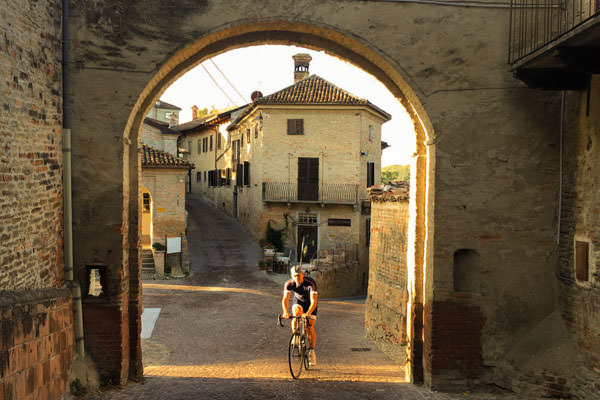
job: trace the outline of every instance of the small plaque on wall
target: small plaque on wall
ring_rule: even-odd
[[[345,219],[329,218],[328,221],[328,226],[351,226],[351,219]]]

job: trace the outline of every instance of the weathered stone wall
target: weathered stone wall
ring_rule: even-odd
[[[366,313],[365,320],[367,336],[377,342],[391,345],[396,348],[396,353],[403,353],[406,360],[409,340],[407,328],[407,310],[410,289],[408,285],[408,267],[407,263],[409,203],[407,197],[390,196],[382,197],[373,200],[371,211],[371,234],[369,250],[369,283],[366,304]]]
[[[600,190],[598,186],[600,171],[600,77],[594,75],[589,91],[573,92],[567,94],[565,101],[565,119],[563,169],[562,211],[560,225],[560,265],[556,273],[560,281],[560,299],[561,311],[571,339],[581,353],[584,363],[572,376],[571,391],[585,398],[599,398],[600,364],[600,284]],[[586,280],[575,276],[575,241],[588,243],[588,260],[589,268]]]
[[[54,287],[61,284],[63,277],[62,242],[61,123],[61,22],[60,1],[46,0],[41,2],[19,1],[0,4],[0,87],[0,284],[0,290],[21,290]]]
[[[0,399],[60,399],[68,388],[69,372],[73,357],[74,344],[72,303],[70,291],[63,289],[41,289],[34,292],[0,292]]]

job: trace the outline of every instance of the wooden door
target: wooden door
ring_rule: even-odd
[[[302,256],[302,261],[307,262],[316,257],[318,246],[318,226],[298,225],[298,240],[297,247],[298,261],[300,261],[300,256]],[[302,251],[302,242],[306,250],[305,254]]]
[[[298,200],[316,201],[318,200],[319,182],[319,158],[298,158]]]

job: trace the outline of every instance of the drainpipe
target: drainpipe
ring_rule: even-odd
[[[83,359],[85,355],[84,342],[83,322],[81,298],[81,289],[79,283],[74,280],[73,267],[72,210],[71,169],[71,135],[69,109],[69,48],[70,44],[69,29],[69,0],[63,0],[63,20],[62,43],[62,51],[63,113],[63,191],[64,217],[64,241],[65,279],[67,285],[71,288],[73,300],[73,307],[76,351],[77,355]]]

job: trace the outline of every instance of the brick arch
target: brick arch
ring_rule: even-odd
[[[317,50],[324,50],[329,54],[348,61],[374,76],[383,83],[405,108],[413,120],[416,134],[416,151],[411,168],[411,181],[413,185],[410,208],[411,222],[410,227],[413,244],[409,244],[408,267],[413,269],[409,284],[414,292],[407,320],[414,320],[414,314],[422,314],[425,290],[423,283],[432,284],[432,279],[424,279],[424,275],[432,271],[431,266],[425,266],[426,261],[431,264],[431,258],[425,255],[433,231],[428,229],[432,222],[434,162],[434,135],[433,126],[420,100],[421,94],[411,86],[410,81],[402,72],[402,68],[382,51],[357,37],[333,28],[300,22],[276,20],[233,23],[226,27],[212,31],[178,51],[164,62],[143,89],[129,115],[124,132],[125,141],[131,144],[129,158],[129,185],[130,201],[129,205],[130,243],[138,241],[139,201],[134,200],[142,195],[138,183],[139,169],[138,152],[139,140],[138,133],[144,117],[166,89],[184,74],[205,60],[224,52],[248,46],[266,44],[295,45]],[[130,327],[133,332],[130,337],[131,363],[130,378],[141,378],[141,351],[135,331],[139,332],[141,309],[139,305],[130,310]],[[411,369],[408,373],[409,380],[422,380],[422,344],[419,340],[417,351],[413,349]],[[136,249],[130,248],[130,286],[132,291],[139,290],[139,257]],[[410,326],[408,334],[413,338],[422,337],[422,326]]]

